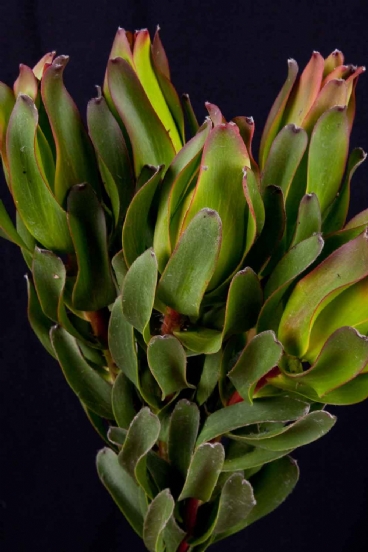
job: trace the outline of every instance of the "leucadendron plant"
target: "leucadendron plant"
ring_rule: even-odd
[[[147,29],[133,33],[118,29],[102,85],[88,105],[86,128],[62,80],[68,57],[49,53],[32,69],[22,64],[13,88],[0,83],[0,149],[5,177],[16,209],[16,225],[0,203],[0,234],[20,247],[28,268],[28,321],[44,347],[56,359],[88,418],[107,445],[96,456],[99,477],[124,515],[150,552],[199,552],[270,513],[286,499],[298,480],[298,466],[289,454],[325,435],[336,421],[324,406],[353,404],[368,398],[368,208],[347,223],[352,174],[367,156],[360,148],[347,153],[355,111],[355,88],[362,69],[345,64],[340,50],[325,59],[316,51],[299,77],[296,61],[289,60],[289,75],[271,110],[262,137],[258,162],[252,152],[253,118],[239,116],[228,122],[216,105],[205,103],[209,115],[199,126],[187,94],[181,102],[171,82],[169,64],[157,31],[151,43]]]

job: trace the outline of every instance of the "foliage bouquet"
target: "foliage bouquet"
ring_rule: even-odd
[[[0,202],[0,235],[19,246],[28,267],[28,319],[39,340],[58,363],[87,416],[106,444],[96,457],[99,477],[126,518],[151,552],[199,552],[257,521],[282,503],[298,481],[298,468],[291,451],[324,436],[336,422],[325,405],[349,405],[368,398],[368,208],[347,222],[352,174],[366,157],[361,148],[348,152],[355,111],[355,87],[364,68],[344,64],[343,54],[337,50],[325,59],[316,51],[300,76],[296,62],[290,59],[287,79],[272,107],[262,134],[259,156],[252,155],[254,120],[240,115],[228,122],[216,105],[206,102],[208,117],[199,125],[187,94],[180,99],[172,84],[167,58],[157,30],[152,42],[147,29],[131,33],[119,28],[109,58],[103,85],[88,105],[86,127],[62,79],[69,58],[48,53],[32,69],[24,64],[12,88],[0,82],[0,150],[5,178],[16,209],[15,224]]]

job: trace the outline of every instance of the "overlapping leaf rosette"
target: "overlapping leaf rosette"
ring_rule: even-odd
[[[275,101],[263,132],[258,165],[252,153],[253,118],[236,117],[228,123],[217,106],[206,102],[208,115],[200,127],[186,94],[181,102],[171,82],[168,62],[157,31],[152,42],[146,29],[132,34],[119,28],[108,63],[103,86],[87,107],[87,129],[64,85],[62,76],[69,58],[49,53],[32,69],[22,64],[13,88],[0,84],[0,146],[4,172],[16,209],[16,225],[0,203],[1,235],[19,245],[32,276],[27,277],[29,323],[48,352],[59,361],[66,379],[106,446],[96,457],[100,478],[149,551],[198,552],[253,523],[277,507],[291,491],[299,478],[297,464],[288,454],[326,434],[336,421],[324,406],[356,403],[368,397],[368,209],[347,222],[352,174],[366,156],[360,148],[348,155],[350,134],[355,112],[355,88],[361,69],[346,64],[338,50],[325,59],[316,51],[299,78],[297,63],[290,59],[288,79]]]

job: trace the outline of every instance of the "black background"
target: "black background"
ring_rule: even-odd
[[[310,1],[221,0],[217,2],[126,0],[95,1],[79,0],[2,0],[0,7],[0,79],[9,84],[16,80],[19,62],[32,66],[46,52],[53,49],[72,57],[65,76],[67,86],[84,115],[87,101],[95,94],[94,85],[101,83],[108,54],[118,25],[131,30],[147,27],[153,32],[157,23],[162,26],[161,36],[170,60],[173,80],[179,92],[189,92],[200,120],[205,117],[204,100],[219,104],[227,119],[237,115],[252,115],[256,120],[257,144],[269,109],[286,76],[286,59],[293,56],[303,67],[314,49],[326,56],[336,47],[343,50],[349,63],[368,64],[368,20],[365,0],[326,1],[322,4]],[[100,483],[95,472],[94,457],[101,444],[63,378],[57,364],[43,349],[29,327],[26,318],[26,286],[23,278],[26,268],[16,247],[1,240],[0,262],[0,550],[4,552],[96,552],[143,551],[144,547],[125,521]],[[301,480],[292,495],[276,512],[229,540],[214,546],[213,550],[268,552],[310,551],[358,552],[368,550],[368,402],[345,408],[330,408],[339,418],[333,431],[321,440],[294,453],[301,469]],[[368,78],[363,75],[358,86],[358,111],[351,145],[368,149]],[[354,177],[352,214],[368,206],[367,188],[368,166],[363,166]],[[10,204],[6,185],[1,181],[1,196],[9,208]]]

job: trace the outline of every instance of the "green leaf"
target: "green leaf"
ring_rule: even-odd
[[[120,295],[115,301],[111,313],[109,322],[108,335],[109,349],[114,361],[119,368],[132,383],[139,388],[138,365],[133,326],[127,320],[123,313],[123,307],[122,298]]]
[[[121,291],[123,282],[125,277],[128,270],[125,260],[124,256],[124,252],[125,251],[121,250],[117,253],[116,253],[112,259],[111,263],[114,270],[115,275],[117,282],[119,290]]]
[[[203,147],[211,127],[210,123],[207,123],[204,128],[181,149],[175,157],[165,173],[160,192],[160,198],[154,234],[154,249],[158,259],[159,272],[163,271],[172,252],[172,243],[176,243],[176,235],[170,231],[170,227],[172,220],[181,210],[184,199],[188,193],[188,189],[194,176],[198,170]]]
[[[262,176],[261,185],[263,190],[270,185],[276,185],[281,188],[285,197],[287,196],[290,187],[297,169],[307,147],[308,139],[307,133],[301,128],[296,126],[292,123],[284,127],[278,134],[272,144]]]
[[[292,452],[292,449],[278,451],[268,450],[251,446],[242,441],[230,441],[230,445],[228,446],[227,453],[223,468],[223,472],[232,472],[236,470],[246,470],[262,466],[267,463],[272,462]]]
[[[93,149],[80,117],[77,107],[65,87],[63,81],[63,73],[69,60],[69,56],[58,56],[44,72],[41,83],[41,90],[42,98],[54,136],[56,149],[55,196],[61,205],[64,201],[68,190],[74,185],[86,182],[93,187],[95,191],[99,192],[99,184],[97,166]]]
[[[157,277],[157,261],[153,249],[149,249],[136,259],[129,269],[124,280],[122,291],[123,313],[126,318],[142,335],[148,327],[152,312],[155,296]]]
[[[262,231],[265,221],[265,208],[259,189],[259,184],[255,172],[245,167],[243,170],[243,190],[249,209],[249,213],[245,246],[242,262],[248,252]]]
[[[143,535],[144,544],[150,552],[161,552],[162,548],[162,542],[163,532],[169,521],[173,513],[175,503],[172,497],[169,489],[165,489],[155,497],[149,506],[144,522]]]
[[[121,223],[134,193],[134,185],[132,169],[126,144],[121,130],[116,120],[110,111],[104,98],[101,96],[91,100],[88,104],[87,111],[87,119],[89,134],[95,149],[103,182],[111,201],[115,224],[116,226]]]
[[[194,448],[198,432],[200,417],[200,413],[196,404],[192,403],[185,399],[181,399],[176,405],[170,419],[168,445],[168,455],[171,465],[174,466],[185,480],[187,474]]]
[[[270,513],[283,503],[287,497],[293,490],[299,478],[299,470],[296,462],[289,457],[285,457],[263,466],[262,470],[252,477],[252,482],[256,503],[246,520],[233,527],[232,529],[221,534],[216,538],[216,542],[241,530]]]
[[[175,154],[175,150],[168,134],[152,106],[135,72],[128,62],[118,57],[108,62],[107,74],[109,90],[115,107],[127,130],[133,147],[134,165],[136,177],[140,172],[145,164],[149,164],[157,166],[164,164],[167,168]]]
[[[111,448],[111,444],[109,441],[107,434],[107,424],[105,420],[96,414],[85,406],[81,400],[81,405],[88,419],[92,426],[103,441]]]
[[[243,268],[246,263],[247,256],[254,243],[260,234],[263,228],[265,220],[265,211],[263,201],[259,189],[259,185],[256,174],[246,166],[243,170],[243,189],[249,211],[245,240],[242,257],[237,267],[217,288],[206,294],[204,300],[204,304],[212,304],[213,300],[219,298],[223,299],[226,295],[230,284],[234,276]]]
[[[156,31],[151,50],[152,56],[152,60],[156,77],[160,86],[162,92],[176,126],[181,141],[181,145],[185,143],[184,120],[184,116],[183,111],[179,97],[170,79],[170,76],[161,71],[161,67],[157,65],[154,53],[157,52],[157,41],[156,39],[158,35],[157,31]]]
[[[252,151],[252,144],[255,130],[255,126],[253,117],[237,116],[231,120],[239,127],[240,134],[245,144],[250,157],[251,168],[257,176],[257,180],[259,181],[259,168],[253,156]]]
[[[178,548],[180,544],[183,540],[186,534],[178,525],[175,520],[174,516],[172,515],[167,524],[163,532],[163,537],[165,544],[166,548],[166,552],[177,552]]]
[[[351,326],[356,328],[360,333],[367,334],[361,326],[366,324],[368,317],[368,307],[366,302],[366,298],[368,293],[368,276],[361,280],[341,293],[326,306],[319,315],[313,325],[310,340],[309,348],[305,356],[309,362],[314,362],[326,341],[335,331],[343,326]]]
[[[238,524],[244,522],[255,505],[255,501],[252,487],[249,482],[244,479],[242,473],[234,473],[228,478],[221,492],[219,506],[216,523],[213,532],[214,535],[227,531]]]
[[[245,244],[248,207],[243,190],[243,168],[250,165],[249,155],[235,123],[230,123],[216,126],[210,133],[205,144],[201,161],[201,167],[191,203],[185,217],[181,230],[185,230],[193,219],[201,209],[207,208],[215,210],[218,214],[222,222],[222,242],[218,261],[208,289],[214,289],[235,270],[241,259]]]
[[[340,230],[345,224],[348,212],[350,201],[350,190],[352,178],[357,168],[365,161],[367,154],[360,148],[355,148],[351,153],[349,157],[344,181],[339,192],[327,212],[323,224],[323,230],[326,234]]]
[[[270,148],[277,133],[278,133],[286,105],[288,99],[296,79],[298,71],[298,66],[295,60],[289,58],[288,63],[288,74],[287,79],[276,99],[273,105],[266,121],[261,140],[259,157],[260,161],[260,168],[263,169],[266,163]]]
[[[157,441],[160,431],[160,423],[158,418],[152,413],[148,407],[144,407],[139,411],[130,424],[125,441],[119,456],[119,462],[129,475],[139,483],[147,494],[152,498],[152,489],[148,477],[146,465],[146,457]]]
[[[93,189],[87,184],[80,184],[72,187],[67,199],[68,211],[68,221],[76,253],[78,268],[77,278],[74,285],[72,299],[74,307],[79,310],[94,311],[101,309],[114,301],[116,296],[115,286],[113,280],[107,245],[107,233],[105,215],[102,207]]]
[[[252,405],[245,402],[238,403],[221,409],[209,415],[197,440],[197,445],[228,433],[238,428],[247,426],[258,423],[269,422],[284,422],[296,420],[308,413],[309,407],[307,403],[287,397],[274,397],[270,398],[257,399]]]
[[[322,252],[321,257],[321,261],[325,259],[332,253],[345,244],[352,241],[355,238],[363,233],[366,229],[368,225],[368,209],[355,216],[344,228],[339,231],[326,236],[325,241],[325,245]],[[357,225],[361,223],[360,227]]]
[[[252,248],[246,258],[246,264],[251,267],[257,274],[264,268],[283,236],[285,227],[285,212],[283,194],[281,189],[275,186],[271,185],[265,189],[263,198],[265,211],[265,224],[254,248]]]
[[[129,426],[136,414],[135,404],[134,406],[135,389],[134,385],[128,379],[122,371],[116,379],[112,391],[112,407],[115,419],[120,428],[128,429]]]
[[[200,304],[207,287],[214,273],[218,258],[221,241],[221,221],[217,212],[207,208],[200,210],[187,227],[168,262],[159,283],[157,291],[158,298],[164,303],[182,314],[195,317],[199,315]]]
[[[153,245],[153,228],[150,219],[150,213],[154,196],[161,179],[164,167],[161,166],[156,168],[154,173],[144,185],[140,187],[129,206],[123,227],[122,242],[125,259],[128,267],[145,251]]]
[[[368,275],[368,251],[367,234],[364,232],[358,237],[339,248],[320,264],[310,273],[298,282],[291,295],[285,308],[280,324],[278,336],[288,353],[302,358],[308,349],[311,326],[319,313],[334,297],[348,286]],[[308,301],[304,300],[307,296]]]
[[[196,353],[205,354],[212,354],[216,353],[220,350],[222,342],[222,333],[215,330],[198,326],[199,327],[194,326],[186,331],[174,331],[175,338],[176,336],[184,347]]]
[[[270,371],[273,367],[277,366],[283,353],[282,344],[277,340],[273,331],[266,331],[255,336],[247,345],[241,354],[237,362],[228,375],[238,392],[245,402],[252,404],[252,396],[257,382]]]
[[[289,457],[285,457],[268,464],[257,474],[252,479],[252,484],[256,501],[256,505],[245,522],[247,526],[270,513],[284,502],[287,497],[293,490],[299,478],[299,470],[296,461]]]
[[[270,277],[265,287],[265,296],[266,300],[261,310],[257,324],[257,333],[268,329],[272,329],[277,332],[283,308],[282,299],[296,278],[302,274],[316,259],[322,251],[324,241],[319,233],[299,243],[287,252],[275,268]]]
[[[314,51],[309,62],[306,66],[295,85],[293,92],[284,114],[282,124],[293,123],[300,126],[304,121],[320,92],[324,68],[324,59],[319,52]]]
[[[192,135],[195,135],[199,129],[199,124],[196,116],[193,109],[190,99],[189,94],[183,94],[182,96],[183,110],[186,117],[189,129],[189,133]]]
[[[180,150],[183,144],[177,128],[167,103],[153,67],[151,52],[151,44],[149,32],[146,28],[136,32],[133,53],[133,59],[137,75],[144,90],[153,108],[158,116],[171,140],[176,151]]]
[[[345,106],[348,102],[348,83],[344,80],[340,78],[330,78],[331,74],[328,81],[324,84],[309,111],[303,122],[303,126],[308,132],[310,134],[320,117],[331,108],[335,106]]]
[[[97,466],[98,474],[102,482],[123,514],[137,534],[141,537],[143,536],[143,519],[139,500],[140,490],[126,471],[119,465],[118,457],[111,449],[105,448],[97,454]]]
[[[283,431],[277,435],[256,440],[257,447],[276,452],[282,451],[286,451],[300,447],[310,443],[322,437],[333,427],[336,422],[336,417],[325,411],[314,411],[290,425],[285,427]],[[252,440],[244,438],[245,443],[253,444]]]
[[[335,390],[325,394],[321,399],[318,395],[309,385],[304,385],[302,382],[293,380],[281,374],[269,381],[276,387],[290,392],[290,391],[304,398],[305,397],[309,400],[322,403],[323,405],[327,404],[340,406],[356,404],[368,398],[368,375],[364,372]]]
[[[36,160],[34,145],[38,119],[38,113],[33,102],[28,96],[20,95],[13,110],[9,123],[7,135],[7,153],[9,157],[9,167],[12,191],[17,210],[29,232],[46,248],[64,252],[71,252],[73,247],[69,232],[65,211],[61,208],[52,194],[47,184],[43,179]]]
[[[53,324],[51,320],[45,316],[42,309],[33,284],[31,279],[26,274],[28,300],[27,311],[28,319],[31,327],[34,332],[44,347],[52,357],[56,358],[56,355],[50,340],[49,332]]]
[[[0,235],[4,238],[8,240],[22,248],[28,249],[26,245],[16,230],[12,221],[8,214],[2,201],[0,199]]]
[[[195,451],[192,457],[184,486],[178,500],[183,500],[190,497],[199,499],[205,502],[209,501],[216,484],[223,465],[225,454],[223,446],[219,443],[202,443]]]
[[[60,258],[56,256],[50,251],[45,250],[35,247],[34,253],[32,270],[36,289],[43,311],[47,317],[57,323],[59,320],[59,302],[64,290],[66,275],[66,269]]]
[[[24,259],[30,271],[32,271],[33,256],[33,252],[35,247],[37,243],[35,239],[25,226],[17,210],[15,214],[16,216],[16,230],[20,237],[23,241],[26,247],[27,248],[21,248],[21,252]]]
[[[159,335],[155,336],[149,341],[147,349],[147,358],[150,369],[162,392],[162,402],[169,395],[176,393],[186,388],[194,388],[194,386],[188,383],[186,377],[186,366],[187,362],[185,352],[180,342],[176,337],[167,334],[162,336]]]
[[[174,471],[170,465],[166,460],[159,456],[159,452],[150,451],[147,456],[147,467],[150,474],[159,492],[169,487],[173,490],[177,484],[177,475]]]
[[[202,372],[200,380],[197,387],[196,400],[199,405],[204,404],[210,396],[214,390],[216,386],[220,376],[222,354],[221,350],[216,353],[212,354],[206,354]]]
[[[317,359],[310,369],[299,374],[289,375],[296,380],[311,386],[317,393],[320,398],[351,380],[363,371],[368,363],[368,338],[360,334],[353,328],[345,326],[336,330],[328,339],[322,349]]]
[[[317,233],[321,232],[321,215],[319,203],[317,196],[313,193],[304,195],[300,203],[298,213],[294,234],[291,243],[290,248],[291,248]]]
[[[227,298],[226,305],[225,319],[223,331],[224,340],[231,335],[247,331],[256,324],[257,318],[262,305],[263,297],[263,292],[258,277],[250,267],[246,267],[245,269],[238,272],[234,277],[231,282]]]
[[[14,107],[15,102],[15,98],[13,90],[4,83],[0,82],[0,149],[3,162],[3,166],[7,166],[6,143],[6,136],[9,120]]]
[[[84,359],[79,349],[75,339],[62,328],[58,326],[54,326],[50,332],[51,341],[65,377],[69,385],[81,401],[91,410],[103,418],[114,419],[111,404],[111,396],[112,386],[93,370]]]
[[[308,160],[307,193],[315,193],[319,200],[322,215],[334,199],[340,187],[340,184],[344,173],[349,144],[349,129],[346,108],[335,106],[323,114],[315,125],[311,138],[309,147]]]
[[[52,252],[35,247],[31,268],[34,274],[34,281],[40,303],[45,314],[52,320],[59,323],[66,331],[81,342],[88,346],[99,346],[99,343],[92,334],[90,326],[87,321],[78,317],[68,314],[64,301],[66,293],[65,291],[66,279],[66,269],[61,259]]]

